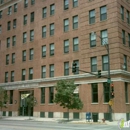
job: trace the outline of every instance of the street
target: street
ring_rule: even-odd
[[[14,121],[0,120],[0,130],[119,130],[118,126],[113,125],[109,125],[93,124],[80,124],[64,123],[48,122],[44,121],[45,122],[30,121],[26,120],[22,121]],[[130,128],[125,128],[121,130],[126,130],[130,129]]]

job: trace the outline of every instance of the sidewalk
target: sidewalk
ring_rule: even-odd
[[[76,119],[78,120],[74,119],[70,119],[69,122],[67,119],[55,118],[45,118],[31,117],[30,118],[26,116],[11,117],[4,117],[6,116],[2,117],[1,121],[2,120],[15,120],[13,121],[20,120],[18,121],[22,120],[35,121],[44,121],[45,123],[45,121],[49,122],[64,123],[69,123],[84,124],[94,124],[109,125],[118,125],[118,121],[108,122],[110,121],[105,121],[105,123],[101,122],[103,121],[99,122],[88,122],[84,119],[85,120]]]

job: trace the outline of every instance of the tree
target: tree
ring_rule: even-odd
[[[7,100],[8,102],[8,98],[7,91],[2,87],[0,87],[0,103],[1,115],[0,115],[2,118],[2,108],[8,108],[6,106]]]
[[[58,81],[56,86],[55,86],[57,93],[56,92],[54,101],[56,104],[60,104],[60,106],[62,106],[64,108],[68,108],[68,112],[69,114],[69,109],[77,109],[79,110],[83,108],[83,104],[78,95],[79,94],[74,93],[74,92],[77,87],[74,83],[74,81],[72,80],[61,80],[59,81]],[[68,119],[69,121],[69,116]]]

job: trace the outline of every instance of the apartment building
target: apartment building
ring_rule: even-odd
[[[86,113],[90,112],[93,120],[109,119],[110,97],[109,99],[110,89],[107,78],[108,74],[109,64],[110,62],[110,74],[112,83],[114,86],[114,97],[112,100],[112,120],[118,120],[123,117],[126,120],[130,119],[130,42],[130,0],[0,0],[0,86],[2,86],[6,89],[9,96],[9,100],[7,104],[7,108],[3,110],[3,116],[28,116],[26,99],[30,92],[34,94],[37,104],[32,110],[31,114],[36,117],[61,118],[66,118],[68,117],[76,119],[86,119]],[[63,79],[73,79],[78,86],[78,92],[79,96],[83,102],[84,106],[82,110],[71,110],[68,115],[67,110],[53,103],[54,96],[56,92],[54,87],[57,81]],[[76,62],[79,69],[89,73],[78,71],[73,75],[71,67],[73,62]],[[97,74],[97,70],[100,70],[103,77],[99,78],[91,73]],[[108,53],[108,45],[109,43],[109,56]]]

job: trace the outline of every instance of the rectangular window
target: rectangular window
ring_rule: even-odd
[[[77,7],[78,5],[78,0],[73,0],[73,7]]]
[[[7,54],[6,57],[6,65],[10,64],[9,63],[9,54]]]
[[[89,12],[89,24],[91,24],[95,23],[95,9],[90,11]]]
[[[17,20],[15,18],[13,21],[13,29],[15,29],[17,24]]]
[[[24,8],[27,8],[28,6],[28,0],[24,0]]]
[[[128,103],[128,91],[129,93],[128,88],[128,83],[126,82],[124,83],[125,87],[125,102]]]
[[[53,5],[50,5],[50,15],[54,15],[55,11],[55,4],[51,4]]]
[[[23,18],[23,24],[26,25],[27,23],[27,15],[24,15]]]
[[[110,88],[110,84],[106,82],[103,83],[104,93],[104,102],[109,102],[109,96]]]
[[[26,51],[25,49],[22,53],[22,61],[26,61]]]
[[[108,55],[104,55],[103,57],[102,55],[102,63],[103,71],[107,71],[108,69]]]
[[[125,7],[121,6],[120,11],[121,15],[121,19],[124,20],[124,8]]]
[[[78,16],[73,16],[73,29],[77,29],[78,27]]]
[[[9,48],[10,46],[10,38],[7,38],[7,43],[6,47]]]
[[[33,41],[34,39],[34,30],[30,30],[30,41]]]
[[[15,63],[15,53],[12,53],[12,64]]]
[[[79,74],[79,60],[74,60],[73,62],[77,64],[76,71],[74,74]]]
[[[2,33],[2,25],[0,25],[0,33]]]
[[[43,11],[42,16],[44,18],[46,18],[47,14],[47,8],[45,7],[41,10]]]
[[[126,31],[122,30],[122,43],[125,44],[126,44],[125,39],[125,32]]]
[[[69,0],[64,0],[64,10],[70,9],[69,8]]]
[[[93,83],[91,84],[92,90],[92,103],[98,103],[98,84],[97,83]]]
[[[74,38],[73,39],[73,51],[78,51],[79,49],[79,42],[78,37]]]
[[[5,72],[5,83],[9,82],[8,81],[8,72]]]
[[[2,16],[3,11],[0,11],[0,18],[1,20]]]
[[[65,77],[67,75],[69,75],[69,62],[64,62],[64,73]]]
[[[18,3],[14,4],[14,12],[17,12],[17,4]]]
[[[46,66],[44,66],[46,65],[42,66],[41,70],[42,68],[42,72],[41,76],[42,78],[46,78]]]
[[[13,104],[13,90],[10,90],[10,101],[9,99],[10,102],[8,103]]]
[[[124,55],[124,70],[127,70],[127,57],[128,56]]]
[[[11,71],[11,82],[14,82],[14,71]]]
[[[35,4],[35,0],[31,0],[31,5],[34,5]]]
[[[30,22],[34,22],[34,12],[32,12],[30,18]]]
[[[24,81],[26,77],[26,70],[24,69],[22,69],[22,81]]]
[[[53,103],[54,97],[54,87],[49,87],[49,103]]]
[[[130,25],[130,14],[128,10],[127,9],[126,16],[128,25],[129,23]]]
[[[50,77],[54,77],[54,64],[51,64],[49,68],[50,68],[49,78]]]
[[[45,87],[42,87],[41,90],[41,102],[42,104],[45,103]]]
[[[69,30],[69,19],[68,18],[64,20],[64,32],[70,31]]]
[[[96,72],[97,70],[97,57],[92,57],[91,60],[91,72]]]
[[[101,33],[101,45],[108,44],[108,35],[107,30],[102,30]]]
[[[31,51],[28,53],[30,53],[29,56],[29,60],[33,60],[34,54],[34,52],[33,48],[29,50]]]
[[[91,32],[90,35],[90,47],[95,47],[96,45],[96,35],[93,35]]]
[[[46,57],[46,45],[43,45],[42,48],[42,57]]]
[[[50,24],[50,36],[53,36],[54,34],[54,23]]]
[[[23,43],[26,43],[27,39],[27,32],[24,32],[23,35]]]
[[[130,33],[128,33],[128,42],[130,48]]]
[[[64,53],[69,53],[69,40],[67,39],[68,40],[64,40]]]
[[[42,29],[42,37],[45,38],[46,36],[46,26],[43,26]]]
[[[107,19],[107,7],[105,6],[101,7],[100,8],[100,21],[102,21]]]
[[[15,46],[16,44],[16,36],[13,36],[12,39],[12,46]]]
[[[50,56],[53,56],[54,54],[54,43],[51,43],[50,46]]]
[[[8,13],[6,14],[11,15],[12,11],[12,6],[8,7]]]
[[[10,20],[7,24],[7,30],[10,30],[11,28],[11,24]]]
[[[4,2],[4,0],[0,0],[0,4],[3,4]]]
[[[29,80],[32,80],[33,78],[33,68],[29,68]]]

